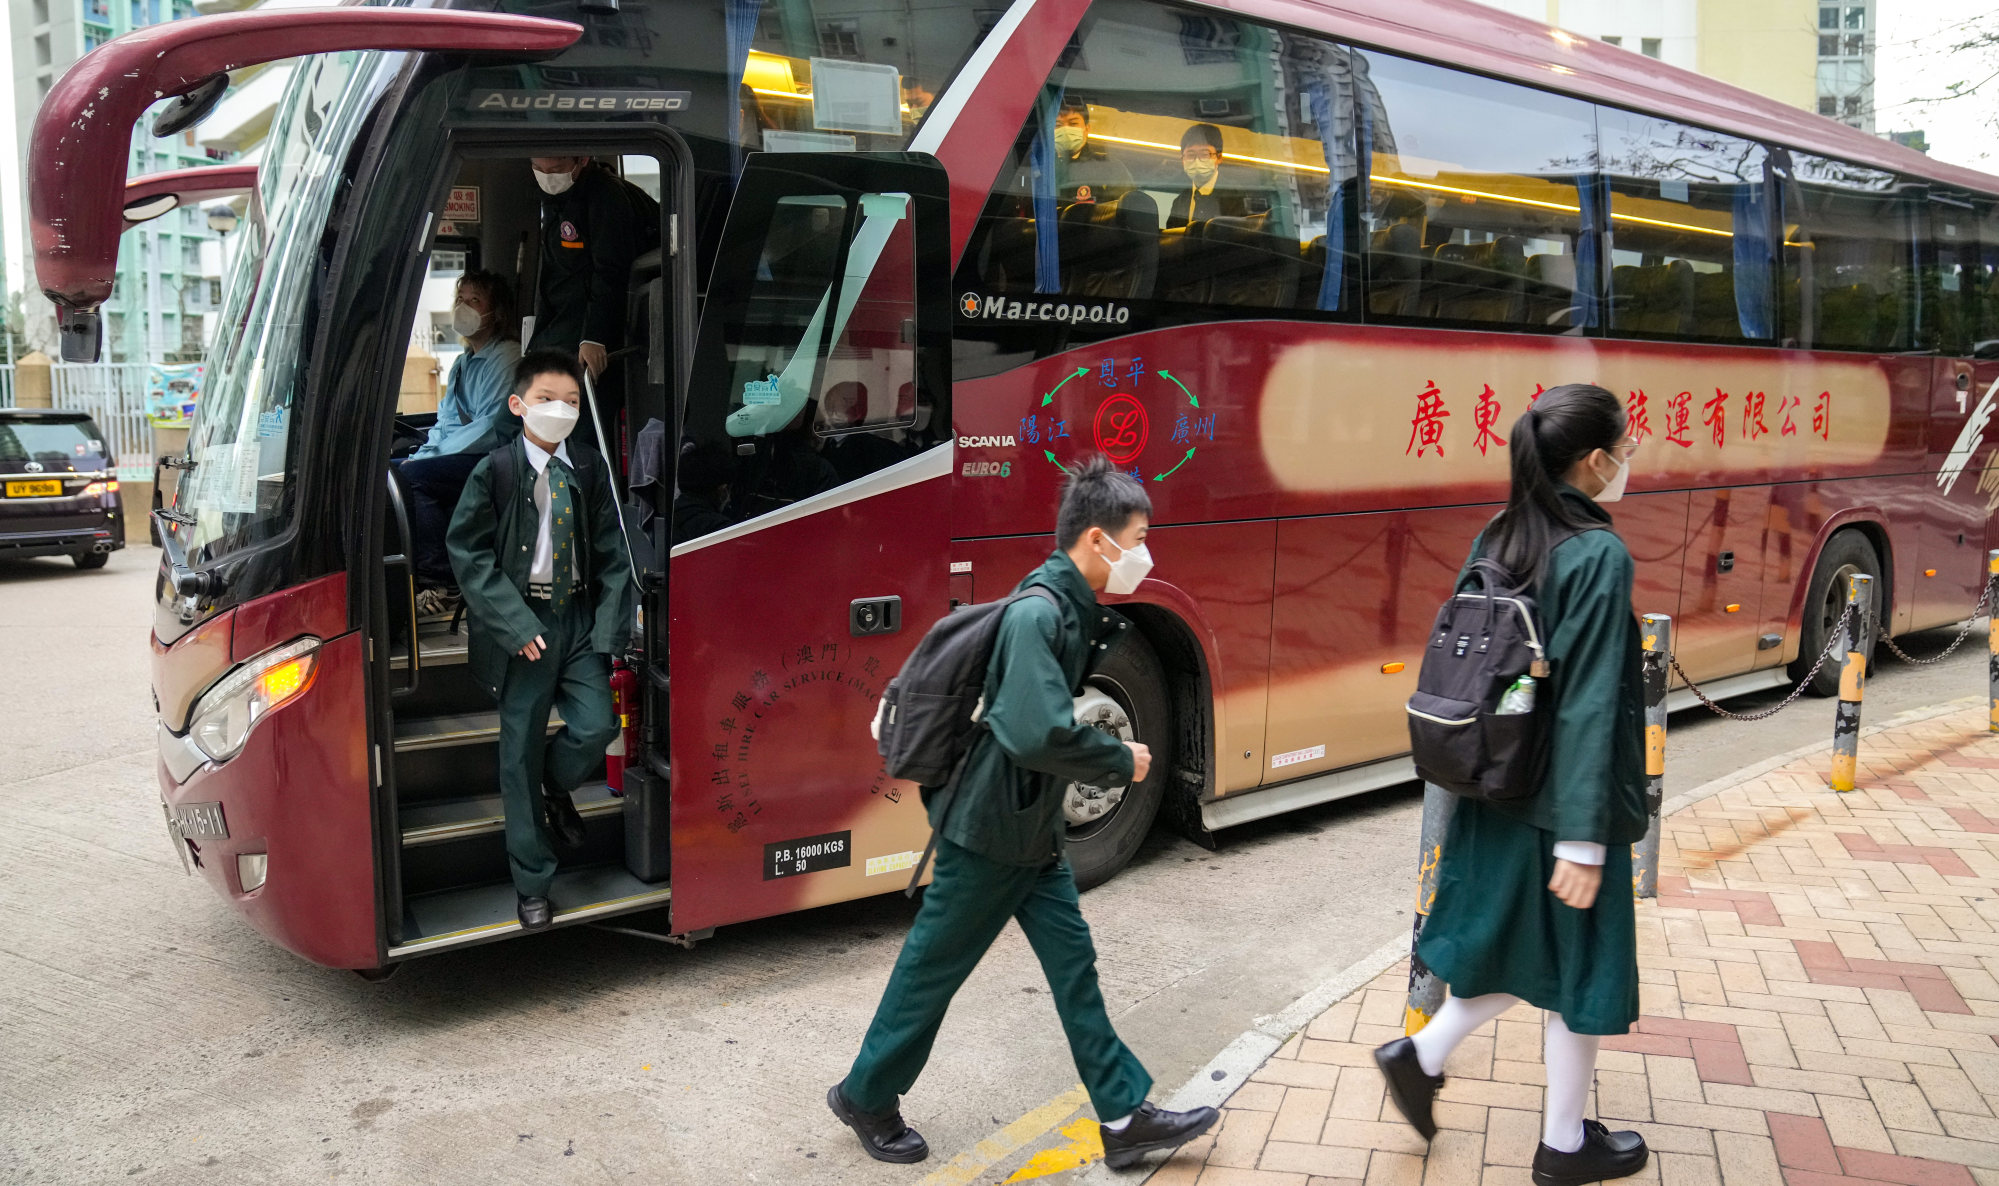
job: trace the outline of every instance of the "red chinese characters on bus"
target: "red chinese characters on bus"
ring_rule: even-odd
[[[1777,414],[1780,418],[1779,436],[1796,436],[1797,428],[1792,414],[1800,405],[1800,399],[1794,395],[1784,395],[1780,401]]]
[[[1743,437],[1752,442],[1769,433],[1764,418],[1766,394],[1760,391],[1745,392],[1743,410]]]
[[[1639,389],[1629,393],[1626,406],[1627,422],[1627,432],[1633,443],[1641,443],[1654,434],[1649,415],[1648,398],[1643,390]]]
[[[1475,446],[1482,456],[1487,455],[1489,446],[1495,443],[1502,446],[1508,443],[1493,430],[1503,408],[1490,384],[1485,384],[1474,412],[1474,422],[1477,432]]]
[[[1704,403],[1703,408],[1702,423],[1710,427],[1715,445],[1718,449],[1725,447],[1725,440],[1728,393],[1717,387],[1715,396]]]
[[[1813,413],[1813,432],[1823,440],[1829,440],[1831,407],[1831,396],[1829,391],[1822,391],[1815,402]]]
[[[1666,440],[1683,448],[1691,448],[1690,431],[1690,413],[1691,391],[1683,391],[1668,400],[1667,432]]]
[[[1442,443],[1443,421],[1449,417],[1440,390],[1433,381],[1428,381],[1424,390],[1419,394],[1416,414],[1412,419],[1412,432],[1404,454],[1422,457],[1432,447],[1440,458],[1444,455]]]

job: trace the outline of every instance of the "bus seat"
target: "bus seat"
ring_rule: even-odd
[[[1297,290],[1293,303],[1295,307],[1305,309],[1317,309],[1326,265],[1326,236],[1321,235],[1299,245],[1300,267]]]
[[[1576,296],[1576,263],[1574,255],[1551,253],[1536,254],[1528,257],[1525,287],[1525,320],[1528,325],[1565,327],[1577,324],[1578,300]]]
[[[984,214],[973,232],[978,242],[979,272],[986,286],[993,292],[1031,291],[1034,283],[1035,234],[1033,220],[1009,214]]]
[[[1426,300],[1429,314],[1440,319],[1516,323],[1524,320],[1526,261],[1523,244],[1517,237],[1505,236],[1480,244],[1446,244],[1439,247],[1431,269]]]
[[[1205,304],[1209,301],[1212,276],[1200,265],[1205,253],[1205,244],[1200,234],[1204,224],[1197,223],[1182,229],[1163,232],[1158,235],[1158,266],[1156,296],[1160,299],[1193,304]]]
[[[1614,290],[1624,298],[1618,307],[1617,326],[1622,329],[1644,333],[1683,335],[1691,331],[1694,303],[1694,274],[1691,265],[1682,259],[1665,264],[1613,269]]]
[[[1368,261],[1368,309],[1375,315],[1408,316],[1417,314],[1423,293],[1424,275],[1428,254],[1421,241],[1421,232],[1415,224],[1403,222],[1375,231],[1370,237]]]
[[[1724,268],[1717,272],[1697,273],[1694,279],[1693,333],[1705,339],[1741,340],[1743,335],[1735,288],[1735,277],[1732,269]]]
[[[1159,263],[1159,241],[1156,206],[1148,195],[1134,190],[1109,203],[1073,204],[1064,210],[1059,221],[1063,293],[1080,296],[1149,299],[1153,296]]]
[[[1268,214],[1243,217],[1217,217],[1202,225],[1200,236],[1203,243],[1206,269],[1212,277],[1209,298],[1212,303],[1236,307],[1275,308],[1292,306],[1296,295],[1302,261],[1294,238],[1270,234]]]

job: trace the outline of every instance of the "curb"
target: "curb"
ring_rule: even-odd
[[[1203,1106],[1220,1107],[1294,1035],[1304,1029],[1323,1012],[1410,954],[1407,938],[1396,938],[1324,981],[1275,1014],[1258,1019],[1160,1105],[1174,1111]],[[1683,809],[1795,761],[1826,752],[1829,743],[1819,742],[1781,753],[1674,796],[1661,805],[1662,820]],[[1987,697],[1971,696],[1904,712],[1861,730],[1863,738],[1986,705]],[[1134,1186],[1149,1179],[1171,1156],[1154,1153],[1137,1166],[1123,1171],[1111,1170],[1102,1161],[1093,1164],[1075,1180],[1082,1186]]]

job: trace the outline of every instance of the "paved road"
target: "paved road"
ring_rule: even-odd
[[[162,833],[154,783],[146,636],[155,551],[136,546],[93,574],[60,561],[0,561],[0,656],[11,717],[0,759],[0,910],[9,921],[0,951],[0,1180],[28,1182],[798,1182],[912,1183],[1075,1083],[1038,967],[1017,931],[1005,936],[962,994],[939,1040],[940,1057],[905,1106],[937,1151],[927,1167],[904,1169],[868,1163],[820,1103],[854,1051],[914,908],[896,896],[724,929],[692,953],[604,931],[574,930],[419,960],[385,985],[311,967],[261,941],[201,883],[185,878]],[[1121,1030],[1168,1093],[1250,1025],[1405,930],[1418,793],[1402,787],[1231,832],[1218,853],[1156,834],[1127,873],[1084,899],[1098,936],[1105,991]],[[1829,733],[1830,708],[1810,702],[1758,727],[1676,716],[1669,794]],[[1933,670],[1884,663],[1870,690],[1870,717],[1981,692],[1983,664],[1976,644]],[[1004,1176],[1034,1145],[987,1174]]]

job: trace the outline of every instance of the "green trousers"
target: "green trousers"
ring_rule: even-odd
[[[934,877],[904,945],[857,1058],[842,1086],[847,1099],[860,1110],[885,1113],[914,1083],[925,1064],[952,998],[1011,917],[1019,922],[1044,971],[1078,1071],[1100,1119],[1115,1119],[1130,1114],[1146,1099],[1153,1081],[1113,1029],[1100,994],[1091,935],[1080,911],[1073,874],[1066,859],[1039,868],[1004,865],[940,837],[936,853]]]
[[[592,620],[588,597],[578,593],[558,618],[547,600],[529,599],[543,626],[544,652],[534,661],[517,654],[509,660],[499,696],[500,732],[498,745],[499,779],[505,818],[505,835],[512,880],[520,896],[547,897],[557,870],[557,856],[543,826],[543,777],[567,794],[592,773],[618,731],[610,689],[608,657],[588,649]],[[546,731],[552,707],[560,710],[565,726],[551,738]]]

